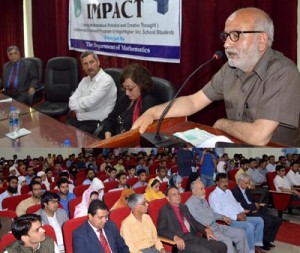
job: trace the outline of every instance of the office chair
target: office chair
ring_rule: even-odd
[[[57,57],[50,59],[47,63],[45,73],[44,91],[45,101],[33,107],[41,112],[53,117],[56,117],[64,115],[69,111],[69,98],[78,86],[78,69],[77,60],[72,57]]]
[[[37,57],[28,57],[24,58],[24,59],[31,62],[35,67],[37,72],[38,80],[38,87],[34,93],[29,95],[29,99],[28,97],[29,102],[28,103],[30,106],[40,101],[43,97],[43,92],[44,88],[42,83],[43,81],[43,63],[41,59]]]
[[[165,79],[153,76],[152,78],[154,85],[153,89],[150,94],[157,99],[157,101],[159,104],[167,102],[171,100],[174,96],[176,92],[176,90],[173,84],[169,81]]]

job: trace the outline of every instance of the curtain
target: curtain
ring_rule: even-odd
[[[1,16],[0,29],[1,33],[0,46],[1,50],[0,55],[0,72],[2,77],[2,67],[4,63],[8,61],[6,50],[9,46],[14,45],[18,46],[21,52],[21,55],[23,55],[24,49],[23,23],[23,0],[1,0],[0,3]]]
[[[205,61],[212,57],[213,53],[217,50],[223,50],[223,45],[219,38],[219,34],[224,28],[224,24],[226,19],[231,13],[239,8],[252,6],[260,8],[269,13],[274,22],[275,30],[274,49],[282,52],[288,57],[297,63],[297,0],[212,0],[207,1],[201,0],[182,0],[183,3],[181,60],[181,64],[169,63],[162,63],[129,59],[117,57],[103,56],[100,55],[101,64],[103,68],[110,67],[123,67],[132,62],[139,62],[149,68],[153,75],[161,77],[170,80],[178,88],[192,71]],[[80,53],[68,50],[68,8],[69,0],[32,0],[33,24],[33,39],[35,55],[43,59],[44,63],[52,57],[65,55],[79,57]],[[217,71],[226,60],[224,56],[220,61],[215,62],[206,67],[192,78],[190,82],[182,92],[182,95],[190,94],[202,88]],[[225,116],[225,112],[223,102],[214,102],[209,107],[198,113],[190,117],[191,120],[201,123],[211,125],[219,118]]]

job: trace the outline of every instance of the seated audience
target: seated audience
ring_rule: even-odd
[[[214,191],[212,191],[209,197],[209,204],[215,213],[231,218],[229,219],[227,224],[233,227],[245,229],[244,230],[246,233],[248,243],[250,251],[250,253],[255,253],[265,252],[258,247],[263,247],[263,233],[264,223],[261,217],[247,217],[246,213],[250,212],[246,210],[237,202],[232,193],[228,188],[228,177],[226,173],[220,173],[216,175],[216,180],[217,186]]]
[[[157,227],[158,235],[162,236],[175,241],[177,247],[179,252],[198,253],[206,252],[209,253],[226,253],[227,249],[226,245],[222,242],[218,241],[216,237],[209,227],[206,227],[193,218],[186,205],[181,203],[181,195],[176,187],[171,187],[166,191],[167,199],[169,203],[164,206],[160,209],[157,223]],[[206,238],[200,236],[199,232],[206,237]]]
[[[157,174],[156,179],[160,181],[161,183],[164,182],[168,182],[169,180],[167,176],[167,171],[166,167],[162,166],[159,166],[157,169]]]
[[[32,195],[28,198],[24,200],[23,200],[18,204],[16,208],[16,212],[17,216],[22,216],[20,215],[26,214],[26,211],[28,207],[38,204],[40,204],[42,194],[43,194],[41,183],[36,181],[32,181],[29,185],[30,191]]]
[[[127,172],[128,174],[127,179],[132,178],[138,177],[136,176],[136,172],[135,165],[131,165],[129,166],[128,167],[128,171]]]
[[[274,179],[274,183],[276,190],[276,191],[287,192],[293,194],[292,197],[293,200],[300,200],[300,192],[297,191],[293,186],[285,175],[286,173],[285,167],[282,165],[277,165],[276,168],[277,175],[276,176]]]
[[[85,174],[87,178],[87,179],[84,180],[82,184],[85,185],[90,185],[95,177],[96,177],[96,175],[93,168],[88,168],[85,170]]]
[[[139,64],[131,64],[124,69],[121,75],[120,80],[121,85],[124,92],[118,100],[113,110],[103,122],[103,128],[99,138],[109,138],[114,135],[122,133],[126,131],[130,130],[133,123],[140,115],[148,109],[157,104],[155,97],[151,96],[149,93],[153,87],[153,83],[150,72],[143,66]]]
[[[300,161],[296,161],[292,162],[290,169],[286,176],[292,186],[296,187],[300,187],[300,171],[299,167]]]
[[[155,226],[151,218],[147,213],[148,209],[148,204],[145,198],[142,194],[133,194],[128,197],[128,205],[132,211],[129,216],[122,221],[120,232],[126,243],[131,253],[138,253],[142,252],[157,253],[164,253],[166,252],[161,242],[157,237],[157,231]]]
[[[42,224],[48,224],[52,226],[55,232],[58,247],[60,252],[63,253],[65,252],[65,250],[62,231],[62,227],[65,221],[69,220],[69,219],[65,210],[58,207],[59,200],[60,200],[58,195],[57,194],[52,192],[47,191],[42,195],[41,200],[42,209],[38,210],[36,214],[40,215],[42,220]]]
[[[5,249],[4,253],[27,252],[32,252],[47,253],[51,252],[56,253],[60,253],[56,243],[54,242],[52,238],[45,235],[45,230],[41,226],[41,216],[34,214],[24,214],[13,221],[12,225],[11,230],[13,234],[17,240],[11,244]]]
[[[37,174],[37,176],[41,178],[42,182],[42,185],[44,185],[46,189],[46,190],[50,190],[50,183],[49,183],[45,172],[43,171],[39,171]]]
[[[109,213],[107,207],[103,201],[96,199],[91,202],[88,208],[88,220],[86,221],[76,229],[74,231],[72,235],[72,241],[73,253],[95,253],[96,251],[108,253],[107,252],[129,253],[128,247],[125,243],[123,238],[120,235],[116,226],[112,221],[108,220]]]
[[[124,189],[124,191],[123,189],[120,197],[111,208],[110,211],[113,210],[124,207],[128,205],[127,201],[129,196],[135,193],[133,189]]]
[[[75,218],[87,215],[87,213],[88,207],[93,198],[94,199],[96,198],[95,194],[90,194],[94,192],[94,191],[98,192],[98,194],[97,198],[101,200],[103,199],[104,191],[104,187],[103,183],[100,179],[96,178],[94,178],[91,184],[87,190],[85,190],[82,196],[82,200],[81,203],[76,206],[74,216]]]
[[[143,186],[147,186],[147,181],[146,183],[147,176],[146,171],[144,169],[140,169],[137,173],[137,178],[138,176],[139,181],[132,186],[132,190],[133,189]]]
[[[230,218],[216,213],[211,209],[207,202],[205,198],[205,191],[204,184],[200,180],[196,180],[191,183],[191,187],[192,195],[185,203],[193,217],[200,223],[209,225],[212,231],[218,239],[226,244],[227,248],[227,253],[235,253],[235,248],[238,253],[249,253],[249,248],[247,240],[245,233],[242,229],[231,227],[227,225],[221,225],[216,222],[216,220],[221,220],[226,221],[230,223]]]
[[[115,105],[117,96],[117,88],[111,76],[106,73],[100,66],[100,62],[96,53],[92,51],[86,51],[81,54],[80,59],[83,70],[88,76],[83,78],[75,91],[69,99],[69,109],[76,112],[76,118],[68,118],[67,123],[87,132],[92,134],[95,130],[108,115],[112,110]]]
[[[271,214],[264,203],[259,202],[255,202],[253,194],[248,187],[250,183],[250,176],[246,174],[241,174],[238,179],[238,184],[232,191],[232,193],[235,198],[241,205],[245,210],[249,210],[247,216],[261,217],[264,221],[264,230],[263,243],[265,245],[261,248],[264,250],[270,250],[270,248],[276,246],[270,242],[275,242],[276,235],[282,222],[280,218]]]
[[[176,187],[179,191],[181,193],[185,191],[185,189],[181,187],[181,182],[182,184],[183,178],[178,174],[173,174],[170,179],[169,184],[170,187]]]
[[[118,190],[127,189],[131,187],[128,185],[127,184],[127,174],[125,172],[121,172],[117,174],[116,177],[117,181],[119,182],[118,185],[116,189],[112,189],[114,190]]]
[[[165,194],[160,191],[159,186],[160,188],[160,183],[158,179],[152,178],[148,181],[148,184],[145,190],[144,196],[145,196],[146,201],[148,201],[148,202],[156,199],[160,199],[165,197]]]
[[[18,191],[20,194],[22,186],[26,185],[27,183],[26,184],[26,180],[25,176],[19,176],[18,179]]]
[[[28,60],[21,58],[20,50],[17,46],[13,45],[7,48],[7,53],[9,61],[3,65],[2,80],[0,78],[0,90],[4,89],[4,93],[9,96],[23,103],[29,103],[29,96],[34,93],[36,88],[38,88],[38,77],[37,70],[34,64]]]
[[[65,178],[60,178],[57,183],[58,190],[58,194],[60,198],[60,202],[62,205],[68,216],[69,216],[69,206],[68,208],[69,201],[75,198],[76,198],[75,194],[69,192],[69,181]]]
[[[103,181],[105,182],[103,183],[110,182],[118,180],[116,178],[117,171],[114,167],[110,167],[107,172],[109,177]]]
[[[7,185],[6,190],[2,193],[0,195],[0,210],[2,210],[2,201],[6,198],[13,196],[20,195],[20,192],[18,192],[18,178],[15,176],[9,176],[7,180]]]

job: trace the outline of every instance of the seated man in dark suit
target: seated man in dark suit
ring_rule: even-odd
[[[275,245],[271,243],[275,240],[276,235],[282,222],[280,218],[271,214],[265,206],[265,204],[259,203],[255,203],[253,196],[251,192],[248,187],[250,183],[250,176],[244,173],[238,177],[238,184],[232,191],[235,198],[242,206],[245,210],[249,210],[249,213],[247,213],[247,216],[256,216],[261,217],[264,221],[264,227],[263,242],[264,246],[260,248],[268,251],[271,247],[275,247]]]
[[[25,59],[21,59],[20,52],[17,46],[10,46],[7,50],[7,54],[10,62],[5,63],[3,67],[2,82],[0,80],[0,89],[4,89],[4,93],[9,96],[23,103],[28,103],[29,95],[34,93],[36,88],[38,87],[38,77],[36,68],[33,63]]]
[[[227,248],[223,242],[219,242],[211,230],[195,220],[189,211],[186,205],[181,203],[181,197],[179,192],[176,187],[171,187],[166,191],[167,199],[169,203],[160,210],[157,225],[158,223],[158,235],[162,236],[175,241],[179,253],[227,253]],[[201,232],[206,238],[202,237],[197,233]]]
[[[88,220],[85,222],[74,231],[72,237],[72,245],[74,253],[92,253],[96,252],[103,253],[109,253],[113,252],[124,253],[129,253],[129,250],[123,239],[120,235],[116,226],[112,221],[108,220],[108,213],[107,207],[103,201],[96,199],[91,202],[88,209]]]

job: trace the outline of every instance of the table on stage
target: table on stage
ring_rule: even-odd
[[[0,121],[3,120],[7,120],[9,116],[10,110],[11,107],[13,106],[20,111],[21,114],[26,114],[31,113],[35,111],[35,109],[26,105],[16,100],[12,99],[8,97],[2,93],[0,93]]]
[[[198,128],[206,131],[215,135],[222,135],[227,137],[236,144],[236,147],[241,146],[247,147],[246,145],[234,137],[230,136],[219,130],[209,126],[189,121],[188,122],[186,117],[180,117],[178,118],[174,118],[164,119],[160,130],[161,133],[169,135],[173,134],[177,132],[183,132],[194,128]],[[108,147],[112,148],[123,147],[136,147],[140,146],[140,135],[137,129],[131,130],[121,134],[117,135],[109,139],[100,141],[92,144],[88,147],[92,148],[101,148]],[[148,127],[147,132],[155,133],[157,128],[157,120],[152,125]],[[274,143],[269,143],[268,146],[275,147],[280,147],[284,146]]]
[[[65,124],[40,112],[35,110],[32,108],[13,99],[12,102],[1,102],[0,105],[1,109],[0,128],[0,148],[14,148],[18,147],[22,148],[43,147],[62,147],[65,139],[69,139],[73,148],[82,147],[87,147],[99,142],[100,140],[94,136],[84,132],[74,127]],[[4,135],[9,132],[8,115],[10,110],[10,106],[15,106],[20,111],[21,127],[31,131],[31,134],[26,135],[13,140]],[[4,95],[0,94],[0,100],[8,98]]]

